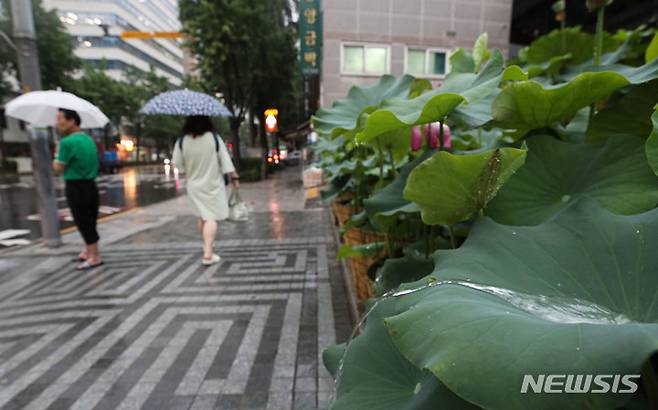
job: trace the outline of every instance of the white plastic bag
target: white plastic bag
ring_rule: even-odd
[[[229,199],[229,221],[247,221],[249,212],[247,204],[243,202],[240,196],[238,189],[232,189]]]

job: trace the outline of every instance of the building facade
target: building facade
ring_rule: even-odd
[[[62,21],[77,42],[76,55],[93,64],[99,64],[105,60],[108,75],[120,79],[130,66],[147,72],[152,65],[158,74],[169,79],[171,83],[177,85],[181,84],[185,73],[184,54],[179,40],[171,39],[133,39],[123,40],[120,33],[128,31],[152,31],[175,32],[180,31],[181,27],[179,19],[177,0],[43,0],[44,7],[48,9],[56,9]]]
[[[488,32],[490,47],[500,48],[506,53],[509,47],[510,24],[512,12],[512,0],[322,0],[324,27],[322,70],[321,106],[330,106],[337,99],[344,98],[351,86],[373,84],[383,74],[391,74],[398,77],[406,73],[439,82],[449,70],[449,56],[451,51],[458,47],[470,48],[482,32]]]

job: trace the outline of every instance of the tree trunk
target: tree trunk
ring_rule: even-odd
[[[5,150],[4,135],[4,131],[2,127],[0,125],[0,167],[4,166],[5,160]]]
[[[240,151],[239,129],[241,124],[241,120],[231,116],[230,120],[230,124],[233,146],[232,148],[233,152],[233,161],[235,166],[239,171],[240,167],[241,154]]]
[[[252,147],[256,147],[257,143],[257,135],[258,131],[255,124],[254,123],[254,119],[256,114],[253,109],[249,111],[249,116],[248,116],[250,135],[251,141],[251,145]]]
[[[262,164],[261,171],[261,177],[263,180],[266,176],[266,167],[267,163],[266,162],[269,150],[269,146],[265,129],[265,125],[264,121],[261,117],[259,121],[258,131],[260,139]]]

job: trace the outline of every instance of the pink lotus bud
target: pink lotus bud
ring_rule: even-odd
[[[411,139],[411,149],[414,153],[415,152],[421,149],[423,144],[423,139],[420,126],[416,126],[412,128]]]
[[[440,146],[439,141],[440,130],[441,126],[439,122],[434,123],[430,124],[430,132],[428,145],[432,149],[438,148]],[[443,126],[443,144],[444,148],[451,148],[451,136],[450,129],[445,123]]]

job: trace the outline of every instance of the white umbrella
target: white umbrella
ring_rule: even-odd
[[[31,124],[35,127],[55,126],[57,111],[61,108],[76,111],[79,115],[81,119],[81,128],[102,128],[109,122],[108,118],[99,108],[87,101],[71,93],[60,91],[34,91],[22,95],[8,102],[5,107],[5,111],[6,115],[22,120]]]

